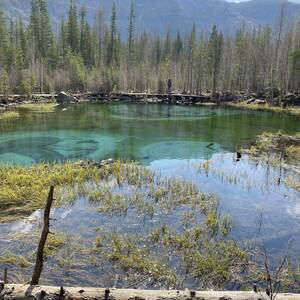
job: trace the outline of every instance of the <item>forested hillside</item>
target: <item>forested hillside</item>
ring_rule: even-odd
[[[165,92],[166,80],[171,79],[175,90],[198,93],[209,90],[215,93],[219,91],[240,91],[253,92],[260,91],[268,87],[275,87],[285,91],[300,89],[300,22],[291,22],[287,15],[288,6],[282,5],[278,15],[276,28],[263,27],[257,28],[243,26],[230,37],[223,33],[223,28],[213,25],[207,35],[198,25],[191,26],[189,32],[172,35],[168,29],[163,35],[150,31],[139,33],[137,12],[138,8],[134,2],[128,3],[126,22],[126,35],[122,40],[119,29],[119,23],[126,20],[118,19],[118,7],[114,4],[108,16],[100,9],[95,12],[96,18],[90,23],[88,19],[87,8],[77,6],[74,0],[70,1],[66,18],[60,20],[57,33],[53,31],[51,20],[46,0],[34,0],[30,13],[29,24],[24,23],[21,19],[8,22],[2,13],[0,20],[0,64],[1,68],[0,89],[2,94],[13,93],[30,94],[36,92],[47,92],[63,90],[80,91],[88,91],[101,90],[150,91]],[[50,1],[50,10],[54,2]]]

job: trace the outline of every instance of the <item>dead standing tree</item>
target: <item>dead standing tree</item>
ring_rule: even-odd
[[[38,247],[35,266],[34,269],[33,275],[31,281],[31,285],[37,285],[39,284],[39,280],[43,269],[44,255],[44,250],[48,235],[50,232],[50,213],[52,204],[54,199],[53,196],[54,192],[54,188],[55,187],[51,186],[48,196],[47,202],[45,207],[44,216],[44,225],[40,241]]]

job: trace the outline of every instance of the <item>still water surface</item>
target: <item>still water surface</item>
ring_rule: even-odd
[[[300,118],[277,114],[208,107],[184,107],[149,104],[99,104],[87,103],[63,108],[58,107],[55,113],[39,114],[20,111],[22,118],[0,122],[0,162],[16,164],[33,164],[43,161],[55,161],[88,159],[99,160],[109,158],[118,158],[137,161],[167,176],[175,176],[196,183],[202,191],[216,193],[220,201],[222,212],[228,212],[232,217],[235,225],[232,236],[240,241],[249,243],[254,240],[260,239],[275,258],[281,256],[291,240],[295,260],[300,257],[300,194],[284,185],[277,186],[278,170],[254,163],[244,157],[237,163],[234,158],[235,149],[249,146],[257,135],[265,131],[293,133],[300,131]],[[71,234],[80,232],[83,238],[90,238],[98,227],[116,228],[121,223],[118,230],[122,232],[138,232],[140,225],[139,221],[133,224],[130,218],[122,220],[111,218],[104,222],[97,211],[91,209],[85,199],[79,199],[73,207],[56,209],[54,214],[58,220],[54,225],[57,230],[67,232]],[[18,231],[30,231],[38,227],[40,223],[33,220],[40,218],[40,212],[36,212],[29,220],[0,225],[0,252],[16,246],[16,242],[6,238]],[[197,166],[205,160],[211,160],[211,171],[207,173],[199,170]],[[67,283],[78,284],[85,281],[74,275]],[[48,273],[50,283],[55,283],[57,271],[55,267],[55,273]],[[91,285],[93,281],[88,279],[86,283]]]

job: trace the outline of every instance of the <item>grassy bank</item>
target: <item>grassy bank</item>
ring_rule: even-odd
[[[59,105],[56,103],[49,102],[51,103],[30,103],[22,104],[18,106],[20,109],[32,112],[39,113],[47,113],[54,112],[56,108]]]
[[[284,134],[280,132],[274,133],[265,132],[257,137],[254,145],[250,148],[249,152],[253,158],[257,157],[258,159],[263,157],[274,164],[280,164],[284,163],[289,164],[299,165],[300,161],[300,134],[290,135]]]
[[[245,151],[249,154],[251,159],[257,161],[261,161],[269,165],[276,167],[280,170],[279,174],[278,183],[279,185],[282,179],[281,177],[282,173],[281,170],[284,169],[290,172],[291,174],[285,177],[284,180],[285,184],[290,187],[300,191],[300,134],[292,135],[294,136],[284,134],[280,132],[276,133],[264,133],[258,136],[254,145],[248,150]]]
[[[58,104],[54,103],[50,102],[52,103],[30,103],[20,104],[16,107],[13,109],[8,110],[6,109],[0,110],[0,121],[3,120],[9,120],[18,118],[21,116],[20,112],[25,111],[23,112],[42,113],[50,113],[55,112],[56,108],[57,108]]]
[[[256,111],[265,111],[277,113],[284,113],[289,115],[300,116],[300,107],[288,107],[284,108],[284,107],[270,105],[268,104],[247,104],[247,102],[242,102],[238,103],[230,103],[226,104],[226,106],[234,108],[249,110]]]
[[[0,111],[0,121],[3,120],[7,120],[19,118],[20,116],[19,112],[15,111],[9,111],[3,110],[5,111]]]

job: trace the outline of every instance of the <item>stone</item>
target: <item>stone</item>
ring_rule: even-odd
[[[60,104],[67,104],[71,103],[78,102],[78,99],[74,96],[70,94],[63,91],[59,93],[57,97],[57,102]]]
[[[265,100],[255,99],[256,100],[252,102],[252,104],[263,105],[267,104],[266,103],[266,101]]]
[[[256,99],[255,98],[251,98],[247,100],[247,104],[249,104],[253,103]]]
[[[233,93],[229,92],[224,93],[221,97],[221,101],[224,102],[224,101],[226,102],[233,101],[237,98],[236,97]]]
[[[112,158],[108,158],[110,159],[103,160],[100,162],[100,166],[110,165],[114,163],[114,160]]]
[[[299,106],[300,104],[300,96],[295,93],[290,93],[286,94],[283,98],[283,101],[285,105],[294,105]]]
[[[273,96],[273,98],[275,98],[279,97],[280,94],[280,90],[276,88],[273,88],[273,90],[270,86],[269,88],[266,88],[264,92],[267,97],[270,98]]]

